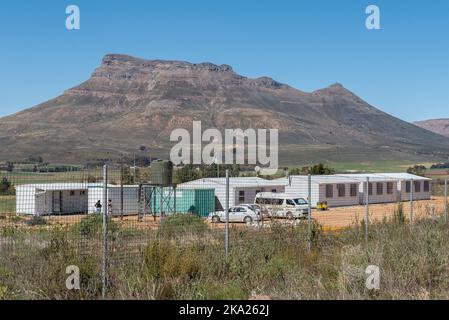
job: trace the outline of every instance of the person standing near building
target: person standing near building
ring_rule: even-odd
[[[102,209],[101,201],[99,200],[95,203],[94,208],[95,206],[95,211],[97,214],[101,214],[101,207]]]
[[[112,208],[112,201],[110,198],[108,201],[108,215],[112,216],[113,211]]]

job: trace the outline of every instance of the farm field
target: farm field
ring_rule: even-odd
[[[449,169],[427,169],[425,173],[426,176],[432,179],[438,179],[442,180],[449,179]]]
[[[335,229],[349,227],[363,221],[365,217],[365,206],[353,206],[349,207],[332,208],[328,211],[318,211],[313,212],[313,216],[319,224],[326,228]],[[414,219],[431,217],[444,211],[444,197],[432,197],[432,200],[425,200],[415,201],[413,207],[413,215]],[[369,216],[370,222],[379,222],[385,219],[392,218],[398,209],[398,203],[392,203],[390,204],[373,204],[369,205]],[[410,202],[403,202],[401,203],[404,216],[408,221],[410,209]]]
[[[373,161],[349,162],[331,162],[327,165],[334,168],[339,172],[396,172],[405,172],[408,168],[417,164],[418,163],[410,162],[408,163],[403,161],[385,160],[371,160]],[[419,163],[428,167],[434,163]]]
[[[88,172],[82,171],[69,172],[49,173],[20,172],[12,172],[0,171],[0,177],[5,177],[14,185],[30,184],[51,183],[57,183],[84,182],[88,180],[89,175],[96,177],[101,177],[101,170],[93,170]]]

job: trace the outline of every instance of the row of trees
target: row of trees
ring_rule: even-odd
[[[20,169],[20,171],[25,172],[48,173],[67,172],[71,172],[78,171],[81,169],[79,167],[67,165],[47,165],[49,164],[40,166],[35,165],[32,167],[24,168]]]
[[[51,165],[48,163],[36,163],[34,164],[26,162],[21,162],[15,163],[8,161],[1,165],[0,166],[0,170],[11,172],[15,171],[26,172],[46,173],[51,172],[68,172],[79,171],[81,167],[69,165]]]
[[[8,161],[4,164],[0,166],[0,170],[4,170],[8,172],[12,172],[14,169],[14,165],[13,163]]]
[[[309,175],[307,174],[316,175],[329,175],[334,174],[336,173],[335,169],[331,168],[327,166],[322,163],[321,163],[311,166],[307,166],[300,168],[289,169],[289,174],[292,175]]]
[[[203,178],[224,177],[226,176],[226,170],[229,170],[229,177],[238,177],[241,169],[239,165],[219,165],[215,164],[209,165],[193,165],[189,164],[182,167],[174,172],[174,183],[181,183],[191,181],[197,179]]]
[[[203,178],[225,177],[226,170],[229,170],[229,177],[238,177],[241,172],[241,167],[238,165],[219,165],[213,164],[211,165],[186,165],[179,169],[175,171],[174,176],[174,183],[181,183]],[[316,175],[324,175],[335,174],[335,169],[329,167],[321,163],[315,165],[307,167],[298,168],[290,169],[289,172],[290,175],[305,175],[309,174]],[[265,177],[268,178],[273,178],[271,177]]]
[[[449,162],[444,162],[446,163],[441,163],[435,164],[431,166],[431,169],[449,169]]]

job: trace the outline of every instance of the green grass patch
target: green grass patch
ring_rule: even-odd
[[[0,196],[0,213],[13,214],[15,214],[16,210],[16,197],[12,195],[8,196]]]

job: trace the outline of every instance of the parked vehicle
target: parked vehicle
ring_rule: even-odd
[[[260,216],[258,212],[256,207],[249,207],[252,205],[240,205],[238,206],[234,206],[229,209],[229,222],[238,222],[251,223],[255,221],[260,221]],[[226,222],[226,211],[218,211],[216,212],[210,213],[208,218],[214,223]]]
[[[308,203],[305,199],[293,197],[282,193],[274,193],[264,192],[257,194],[255,200],[255,204],[260,205],[262,214],[267,214],[272,217],[294,219],[299,219],[308,217],[309,211],[308,207]]]
[[[248,207],[254,211],[258,214],[260,214],[261,210],[261,207],[259,205],[255,204],[240,204],[240,206],[244,206]]]

